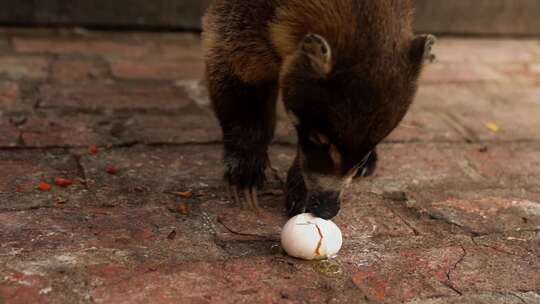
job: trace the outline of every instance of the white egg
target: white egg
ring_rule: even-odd
[[[281,233],[281,240],[282,248],[291,256],[307,260],[320,260],[335,257],[341,248],[342,244],[342,235],[338,226],[331,221],[318,218],[313,215],[308,213],[304,213],[291,218],[284,226]]]

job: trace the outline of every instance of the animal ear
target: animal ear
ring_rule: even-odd
[[[424,63],[425,62],[432,62],[435,60],[435,56],[432,52],[432,48],[436,41],[436,37],[432,35],[421,35],[414,38],[412,42],[409,55],[411,62],[419,71]]]
[[[307,34],[303,39],[300,45],[300,52],[307,60],[314,72],[323,77],[327,75],[331,72],[332,68],[332,50],[329,44],[326,39],[319,35],[315,34]]]

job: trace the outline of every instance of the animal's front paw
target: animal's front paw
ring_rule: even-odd
[[[287,212],[290,217],[294,217],[295,216],[306,212],[306,197],[305,193],[297,188],[288,188],[286,194],[286,204]]]
[[[251,209],[258,210],[259,206],[257,194],[257,190],[262,188],[266,179],[265,176],[265,170],[268,165],[268,158],[266,153],[262,153],[258,154],[254,153],[228,153],[225,157],[225,180],[229,187],[229,191],[232,198],[237,204],[241,205],[246,209]]]
[[[286,202],[285,200],[288,215],[292,217],[299,214],[306,212],[306,205],[307,191],[303,177],[300,171],[300,168],[298,164],[298,160],[296,160],[292,166],[289,170],[287,178],[286,191]]]

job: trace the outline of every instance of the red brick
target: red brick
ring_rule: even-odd
[[[123,79],[169,80],[190,79],[199,79],[203,78],[204,72],[204,63],[200,60],[193,59],[172,61],[165,61],[161,58],[157,58],[152,61],[120,61],[111,63],[111,67],[113,75],[118,78]]]
[[[138,263],[160,263],[175,256],[182,260],[212,260],[223,259],[225,255],[219,246],[214,243],[214,235],[207,229],[195,231],[191,225],[203,225],[198,218],[188,218],[181,222],[176,219],[175,215],[162,206],[153,205],[134,207],[119,206],[113,207],[91,207],[92,197],[68,196],[78,201],[68,201],[63,207],[53,206],[36,210],[24,210],[16,212],[4,212],[0,214],[0,226],[4,233],[0,235],[0,242],[10,245],[0,248],[2,256],[13,255],[13,251],[28,252],[26,256],[20,256],[17,264],[20,269],[32,269],[32,261],[43,260],[41,272],[54,272],[58,268],[57,257],[66,254],[72,256],[79,264],[74,263],[69,266],[78,267],[88,264],[101,264],[105,261],[115,260],[115,250],[140,257]],[[175,240],[170,240],[166,237],[173,230],[178,231]],[[123,261],[122,256],[116,256],[116,260]]]
[[[10,265],[0,270],[0,302],[137,302],[300,303],[348,303],[362,301],[397,303],[416,300],[427,303],[493,302],[488,295],[538,290],[539,256],[538,236],[540,191],[537,135],[538,90],[534,85],[534,59],[529,54],[540,55],[538,43],[529,41],[442,39],[439,70],[429,76],[436,84],[423,85],[413,108],[400,128],[380,147],[380,166],[374,177],[356,180],[345,192],[341,213],[334,219],[344,234],[344,246],[335,261],[311,263],[286,257],[279,247],[278,234],[285,220],[282,185],[269,173],[267,187],[260,191],[261,214],[243,210],[229,199],[222,183],[222,156],[219,127],[208,107],[208,95],[197,81],[184,81],[167,86],[151,81],[95,83],[91,81],[96,67],[99,78],[108,76],[104,65],[113,62],[124,79],[167,80],[198,78],[200,71],[186,65],[201,60],[202,53],[195,40],[178,34],[92,33],[85,37],[64,36],[60,38],[12,33],[17,48],[24,52],[71,54],[76,56],[58,56],[51,70],[53,79],[37,91],[24,89],[24,99],[41,101],[36,113],[26,113],[28,120],[17,128],[8,122],[21,90],[9,81],[0,85],[0,104],[5,104],[8,112],[0,121],[0,146],[15,141],[20,133],[27,144],[41,149],[0,150],[0,182],[0,265]],[[283,178],[295,154],[295,146],[276,145],[270,148],[272,162]],[[45,194],[34,189],[41,180],[50,183],[57,177],[73,179],[75,184],[66,188],[55,186]],[[294,143],[294,129],[280,118],[276,137],[279,142]],[[121,144],[135,141],[150,143],[122,148],[103,148],[108,143]],[[98,155],[88,155],[87,143],[98,143]],[[170,192],[193,191],[192,198],[180,198]],[[500,125],[500,131],[494,133],[485,126],[489,121]],[[107,165],[119,168],[116,175],[106,174]],[[70,152],[49,146],[83,147]],[[186,215],[177,211],[180,202],[190,210]],[[17,75],[16,64],[7,62],[12,75]],[[29,287],[15,280],[33,281]],[[54,203],[58,198],[66,200],[62,205]],[[79,180],[86,175],[86,188]],[[13,57],[17,63],[28,57]],[[187,143],[208,143],[204,145],[183,145]],[[30,68],[21,74],[36,72]],[[80,153],[79,159],[69,153]]]
[[[101,146],[134,142],[140,142],[148,144],[179,143],[207,143],[221,141],[221,133],[216,119],[208,113],[196,111],[192,114],[184,114],[180,117],[174,116],[143,115],[123,116],[119,117],[78,114],[66,117],[55,115],[30,116],[27,121],[20,129],[25,145],[33,147],[52,147],[56,146],[77,147],[88,146],[94,144]]]
[[[451,274],[451,278],[454,282],[456,288],[466,293],[493,292],[504,293],[516,291],[532,291],[540,289],[540,281],[538,275],[540,272],[540,256],[529,254],[525,256],[514,255],[510,252],[506,252],[487,247],[465,247],[466,255]]]
[[[463,137],[440,118],[435,111],[431,111],[420,106],[413,106],[408,113],[402,122],[389,136],[386,140],[391,142],[395,141],[402,142],[415,142],[419,141],[434,142],[457,141],[463,141]]]
[[[269,257],[259,257],[248,259],[238,259],[222,262],[192,262],[176,264],[170,264],[153,267],[154,271],[149,271],[148,266],[140,268],[126,280],[114,281],[113,285],[106,281],[100,286],[91,292],[93,298],[96,302],[133,303],[142,303],[150,301],[164,303],[186,302],[197,303],[304,303],[308,298],[310,303],[327,303],[329,299],[337,298],[344,292],[338,289],[344,285],[334,283],[314,275],[313,271],[306,267],[299,269],[289,265],[286,261]],[[355,297],[361,296],[356,292]]]
[[[509,144],[505,145],[487,145],[487,152],[481,152],[473,148],[463,149],[453,154],[457,156],[462,153],[464,159],[468,161],[471,168],[483,177],[490,179],[493,181],[499,181],[498,185],[501,186],[516,184],[519,186],[538,185],[540,179],[537,174],[540,169],[540,159],[538,156],[540,152],[540,146],[537,144]]]
[[[119,142],[110,135],[107,126],[99,123],[104,120],[98,116],[94,116],[79,114],[64,117],[52,116],[30,116],[25,124],[19,128],[25,146],[32,147],[86,147],[92,144],[101,145],[114,144]]]
[[[6,37],[25,36],[31,36],[35,37],[44,36],[49,36],[57,34],[62,30],[53,29],[46,27],[43,28],[39,27],[4,27],[0,29],[0,33]]]
[[[222,257],[222,253],[219,247],[212,241],[212,237],[208,231],[202,230],[195,233],[189,225],[198,224],[193,222],[183,223],[177,222],[174,214],[161,206],[147,202],[147,206],[135,208],[124,207],[118,204],[112,213],[110,209],[96,210],[92,218],[88,223],[92,226],[91,230],[81,231],[79,238],[83,239],[86,247],[106,248],[116,250],[123,250],[147,256],[140,262],[161,261],[168,256],[175,254],[180,255],[185,259],[216,259]],[[174,230],[178,232],[175,239],[171,240],[166,237]],[[115,204],[114,198],[106,198],[108,204]],[[148,252],[145,248],[153,248],[152,252]],[[153,222],[158,223],[154,226]]]
[[[19,131],[14,125],[9,122],[9,118],[7,117],[0,117],[0,147],[13,147],[18,145],[19,143],[20,132]]]
[[[222,140],[221,130],[218,121],[208,108],[203,111],[187,111],[180,116],[135,115],[115,124],[113,128],[120,134],[115,134],[117,141],[124,142],[131,142],[136,141],[150,144],[169,143],[205,143],[218,142]],[[296,135],[293,129],[289,126],[288,122],[279,121],[276,131],[275,140],[281,143],[296,143]]]
[[[52,73],[51,77],[54,81],[63,82],[75,82],[88,81],[96,79],[102,79],[107,77],[107,73],[104,67],[100,66],[97,62],[91,60],[69,59],[61,59],[53,62],[52,67]]]
[[[470,179],[461,169],[455,158],[448,156],[444,151],[447,149],[458,150],[460,146],[451,146],[451,144],[440,144],[427,143],[423,144],[387,144],[379,145],[379,163],[378,168],[373,177],[359,180],[361,184],[368,183],[374,188],[383,187],[383,189],[388,188],[395,188],[394,190],[410,188],[411,189],[420,189],[443,186],[447,187],[456,183],[463,184],[470,183]]]
[[[528,230],[532,230],[540,225],[540,203],[514,198],[492,197],[486,196],[479,199],[463,199],[455,198],[442,201],[438,201],[432,202],[429,212],[432,214],[463,227],[478,234],[499,233],[513,231]]]
[[[420,90],[416,102],[418,107],[428,109],[437,115],[461,134],[465,138],[472,141],[485,140],[523,140],[538,139],[537,129],[540,128],[540,121],[535,118],[540,116],[540,106],[537,101],[539,91],[537,87],[531,86],[525,86],[469,85],[465,86],[461,85],[423,85]],[[501,128],[496,133],[487,128],[488,123],[496,123]]]
[[[90,181],[89,188],[98,191],[106,198],[117,198],[120,193],[133,195],[130,199],[137,201],[141,200],[145,201],[149,198],[140,195],[137,188],[149,189],[153,193],[163,194],[164,191],[183,191],[200,188],[201,182],[214,189],[221,186],[222,177],[221,168],[221,150],[211,146],[204,148],[195,145],[194,147],[163,148],[156,148],[146,149],[142,148],[101,150],[97,157],[88,155],[84,149],[81,162],[86,171]],[[108,165],[113,165],[119,169],[119,173],[115,176],[111,176],[104,171]]]
[[[215,210],[218,215],[217,220],[222,226],[220,237],[225,238],[228,240],[233,239],[236,237],[242,240],[251,235],[251,239],[265,239],[278,241],[280,237],[281,229],[285,224],[288,218],[282,213],[263,211],[258,214],[237,208],[221,208],[221,210]],[[209,209],[213,210],[214,208]]]
[[[76,164],[71,156],[51,152],[46,153],[27,151],[5,151],[0,153],[0,168],[1,172],[9,172],[9,174],[0,175],[0,192],[13,193],[17,192],[24,193],[34,192],[46,197],[47,193],[38,193],[36,189],[40,182],[49,182],[52,184],[54,177],[63,177],[73,179],[78,178],[78,172]],[[55,188],[55,194],[78,189],[78,187],[72,187],[61,190]],[[17,202],[5,201],[5,205],[16,205]]]
[[[428,299],[411,302],[415,304],[460,304],[464,303],[487,304],[523,304],[536,303],[540,299],[540,295],[534,292],[513,292],[508,294],[498,293],[465,294],[461,296],[430,299]]]
[[[9,41],[9,39],[3,35],[2,36],[4,37],[0,37],[0,51],[4,52],[8,52],[11,51],[11,47]]]
[[[434,49],[438,61],[446,63],[453,63],[463,65],[476,65],[484,63],[494,63],[498,64],[519,63],[528,62],[534,59],[536,53],[540,47],[534,39],[472,39],[450,38],[442,38],[438,40]]]
[[[440,187],[458,188],[478,186],[464,171],[459,163],[459,158],[449,156],[452,152],[459,153],[465,145],[458,145],[451,143],[394,143],[390,144],[385,143],[378,146],[379,161],[377,169],[372,177],[356,179],[346,192],[359,193],[368,191],[381,194],[387,191],[423,191],[429,189],[436,189]],[[284,175],[295,156],[294,147],[288,149],[272,150],[271,159],[285,168]]]
[[[190,104],[191,102],[185,92],[180,89],[165,85],[142,84],[132,85],[112,83],[108,84],[96,83],[88,83],[81,85],[43,85],[40,89],[40,94],[43,99],[39,106],[47,108],[66,108],[86,110],[102,110],[106,109],[115,110],[165,110],[167,111],[180,109]]]
[[[233,204],[228,200],[222,181],[223,173],[222,154],[220,146],[209,146],[146,148],[137,146],[129,149],[100,150],[97,158],[88,154],[86,149],[80,151],[82,156],[81,161],[89,180],[88,186],[90,190],[95,191],[101,200],[114,203],[122,204],[126,203],[136,205],[157,201],[174,202],[175,196],[167,193],[190,190],[195,192],[194,199],[202,203],[206,211],[212,211],[217,215],[222,212],[222,204],[226,204],[230,207],[240,207]],[[281,199],[281,194],[263,193],[261,197],[261,204],[269,211],[280,214],[284,205]],[[275,179],[269,171],[267,189],[279,188]],[[273,164],[285,172],[285,167],[291,164],[278,159],[273,159]],[[113,176],[106,173],[105,168],[109,165],[113,165],[119,169],[118,174]],[[285,149],[274,147],[274,151],[286,151],[290,154],[293,149]],[[157,197],[142,195],[146,193],[156,195]],[[216,198],[220,198],[220,203],[216,203]],[[202,198],[206,197],[208,201]]]
[[[450,233],[471,233],[480,235],[508,233],[532,230],[540,220],[538,213],[538,201],[540,201],[540,193],[515,186],[498,187],[488,184],[481,186],[477,185],[473,186],[468,185],[461,187],[454,185],[445,187],[407,192],[407,199],[406,206],[417,213],[429,215],[434,221],[426,223],[432,225],[436,222],[449,225],[449,227],[437,227],[441,232],[450,227]],[[425,233],[431,234],[431,232],[422,227]]]
[[[126,129],[122,138],[126,140],[132,140],[147,143],[201,143],[216,142],[221,140],[221,134],[217,120],[213,116],[208,113],[189,114],[185,113],[181,117],[171,116],[167,117],[151,115],[138,115],[129,120],[126,125]]]
[[[69,38],[47,37],[17,37],[12,39],[16,52],[27,53],[41,53],[64,54],[82,54],[99,55],[109,57],[142,57],[151,54],[155,51],[153,44],[135,40],[120,41],[122,40],[112,41],[109,39],[83,38]]]
[[[161,41],[158,45],[160,58],[171,60],[203,60],[203,51],[201,43],[199,37],[190,39],[186,37],[185,41]]]
[[[484,145],[451,145],[447,144],[438,146],[438,150],[444,153],[441,157],[446,158],[448,164],[452,163],[459,168],[454,175],[456,175],[460,170],[464,181],[467,179],[471,181],[495,188],[505,187],[509,188],[532,187],[536,186],[539,181],[536,173],[540,167],[540,162],[538,155],[540,148],[536,143],[508,143],[504,145],[498,145],[488,143]]]
[[[460,83],[498,83],[507,82],[507,79],[504,74],[498,72],[495,68],[488,65],[472,65],[462,64],[464,65],[450,64],[434,63],[426,67],[421,77],[421,83],[428,84]]]
[[[30,57],[26,56],[14,57],[12,56],[8,57],[4,56],[0,58],[0,74],[6,75],[10,79],[45,79],[48,75],[48,71],[49,63],[47,59],[43,57]]]
[[[489,248],[497,251],[501,253],[506,253],[513,256],[525,258],[529,256],[533,256],[540,257],[540,248],[537,244],[540,237],[534,230],[528,230],[508,232],[497,234],[491,234],[480,236],[474,238],[474,245],[482,246],[485,250]]]
[[[393,209],[397,209],[397,206],[392,209],[388,207],[380,196],[374,195],[366,192],[365,188],[352,186],[346,190],[341,207],[341,212],[334,220],[341,229],[345,239],[350,239],[361,238],[368,235],[371,237],[393,237],[414,236],[415,232],[399,217]]]
[[[113,264],[115,265],[105,264],[99,264],[95,265],[92,265],[86,268],[87,273],[94,277],[97,277],[103,279],[111,279],[118,278],[124,275],[124,273],[128,273],[129,269],[128,267],[121,265]]]
[[[506,64],[495,68],[499,71],[505,75],[510,79],[510,83],[514,84],[518,84],[537,85],[540,83],[540,74],[536,70],[535,65],[530,65],[522,63],[516,64]]]
[[[536,75],[540,75],[540,62],[536,62],[529,64],[527,67],[529,72],[530,72]]]
[[[7,109],[14,108],[18,104],[20,93],[19,85],[14,82],[2,82],[0,85],[0,108]]]
[[[52,289],[45,277],[37,275],[29,275],[13,270],[2,270],[0,274],[3,277],[0,280],[0,302],[5,303],[21,304],[24,303],[47,303],[47,295]]]
[[[440,144],[427,143],[423,144],[387,144],[379,145],[379,162],[378,167],[373,177],[356,181],[359,187],[367,187],[373,191],[394,191],[398,190],[421,191],[431,190],[439,188],[446,190],[454,189],[469,190],[476,188],[514,188],[533,187],[539,183],[536,173],[539,169],[538,148],[536,144],[523,144],[487,145],[487,151],[482,151],[482,145],[454,144],[450,143]]]
[[[0,248],[3,255],[9,255],[11,250],[11,255],[17,256],[16,251],[22,252],[26,250],[30,251],[35,250],[42,250],[46,247],[51,247],[51,245],[58,245],[57,241],[53,242],[51,241],[58,237],[57,233],[66,228],[75,231],[73,228],[66,225],[66,220],[59,217],[58,210],[46,209],[41,209],[43,210],[30,212],[28,210],[15,212],[1,212],[0,217],[1,220],[0,225],[4,233],[0,237],[3,244],[9,244],[9,246],[4,246]],[[36,238],[38,239],[45,238],[47,242],[36,242]],[[45,228],[48,224],[48,230]],[[63,213],[64,217],[67,214]],[[49,233],[48,237],[45,236]]]
[[[462,257],[464,251],[459,247],[447,247],[449,248],[413,249],[408,249],[385,254],[374,263],[366,266],[360,266],[353,276],[353,282],[370,300],[380,303],[390,303],[405,302],[417,299],[457,295],[454,291],[446,286],[450,283],[446,275]]]
[[[485,88],[475,104],[471,114],[475,116],[479,124],[473,125],[470,120],[463,122],[477,133],[481,139],[497,140],[501,139],[506,140],[535,140],[540,138],[540,136],[537,131],[540,127],[540,120],[536,119],[540,114],[540,103],[538,97],[540,94],[540,87],[532,85],[514,86],[489,86]],[[486,123],[494,123],[498,125],[500,129],[498,132],[492,132],[486,127]]]

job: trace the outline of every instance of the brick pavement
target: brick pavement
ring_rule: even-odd
[[[260,197],[265,210],[259,215],[241,210],[229,201],[221,183],[219,129],[211,113],[201,77],[203,65],[198,37],[185,34],[155,33],[101,33],[97,32],[8,29],[0,30],[0,272],[0,303],[443,303],[540,303],[540,40],[442,38],[435,49],[439,59],[426,70],[416,102],[402,125],[380,146],[381,165],[374,177],[356,181],[347,191],[342,212],[335,220],[344,232],[344,247],[338,259],[328,262],[305,262],[286,257],[278,246],[279,229],[285,221],[281,180],[273,177]],[[270,156],[283,178],[294,151],[294,132],[282,118]],[[59,176],[75,183],[64,188],[54,183]],[[36,189],[42,181],[53,186],[48,192]],[[174,192],[192,191],[193,196],[185,199]]]

